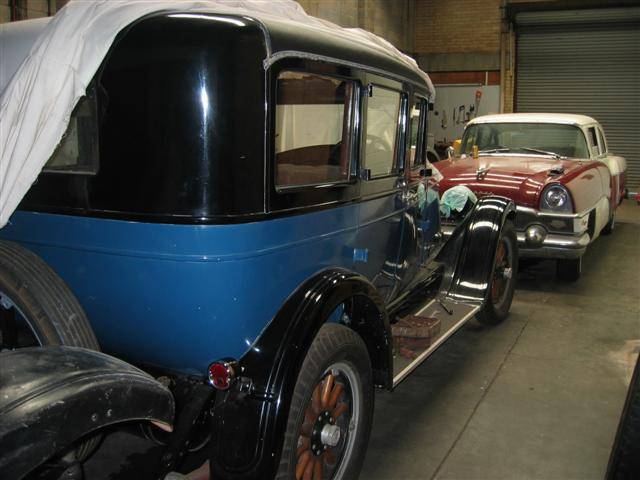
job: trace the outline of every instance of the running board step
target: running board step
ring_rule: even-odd
[[[473,316],[480,308],[448,300],[433,299],[414,314],[404,317],[392,326],[392,330],[394,349],[394,369],[393,386],[395,387],[403,380]]]

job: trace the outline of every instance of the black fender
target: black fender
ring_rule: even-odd
[[[75,347],[52,346],[21,349],[0,353],[0,453],[0,471],[3,478],[20,479],[51,458],[69,449],[78,439],[91,432],[111,424],[132,420],[153,420],[171,429],[174,413],[174,402],[169,390],[142,371],[122,361],[99,352]]]
[[[291,401],[298,374],[308,349],[319,330],[339,305],[344,304],[350,327],[361,334],[369,350],[374,372],[374,380],[378,385],[388,387],[392,386],[392,340],[388,317],[383,300],[373,285],[364,276],[342,269],[330,269],[321,272],[308,280],[293,293],[250,349],[238,362],[239,377],[229,390],[217,395],[212,424],[213,442],[211,453],[212,478],[239,479],[258,479],[273,478],[279,464]]]
[[[496,251],[504,223],[507,219],[515,216],[515,204],[508,198],[496,196],[482,197],[465,218],[456,228],[435,259],[446,266],[441,290],[441,294],[447,298],[473,305],[482,306],[487,299],[490,293],[488,286],[493,273]]]

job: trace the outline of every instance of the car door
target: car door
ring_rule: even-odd
[[[626,163],[622,157],[616,156],[609,152],[605,136],[600,125],[597,125],[596,128],[599,151],[598,159],[608,166],[611,176],[611,203],[612,209],[615,209],[623,199],[626,185],[625,184],[624,173],[626,169]]]
[[[428,170],[426,158],[426,130],[428,103],[426,98],[415,95],[410,105],[409,112],[407,143],[404,171],[404,191],[401,197],[404,209],[402,235],[399,255],[404,261],[398,264],[397,276],[400,282],[399,291],[403,290],[419,279],[421,270],[426,265],[434,246],[438,243],[440,230],[438,197],[433,184],[429,183],[426,174]]]
[[[354,256],[359,260],[356,264],[356,270],[370,279],[387,302],[396,295],[398,284],[397,279],[398,265],[406,259],[399,258],[404,212],[403,196],[406,192],[406,184],[401,167],[402,158],[404,154],[405,117],[407,98],[400,83],[372,75],[367,75],[363,95],[363,116],[360,155],[360,183],[361,201],[359,205],[359,225]]]
[[[612,209],[612,188],[611,165],[609,165],[604,155],[604,148],[598,135],[595,124],[587,127],[587,136],[591,159],[605,164],[606,168],[601,165],[599,168],[595,168],[594,174],[598,175],[598,182],[596,182],[598,190],[603,195],[597,202],[595,206],[595,226],[592,240],[598,237],[601,230],[608,222],[610,218]],[[595,187],[591,187],[592,192]]]

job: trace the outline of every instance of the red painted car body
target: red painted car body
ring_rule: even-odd
[[[575,213],[590,209],[610,188],[611,177],[606,165],[598,161],[559,160],[537,156],[490,155],[477,158],[468,157],[442,161],[437,164],[437,168],[444,177],[439,183],[440,195],[455,185],[464,185],[471,189],[478,197],[489,195],[500,195],[512,199],[517,205],[538,209],[540,205],[540,196],[546,186],[552,184],[561,184],[567,187],[572,198]],[[561,174],[550,173],[561,169],[565,172]]]
[[[463,154],[438,163],[435,167],[443,177],[439,181],[439,192],[441,196],[450,188],[460,185],[468,187],[477,196],[500,195],[512,199],[517,205],[515,226],[521,256],[560,259],[559,265],[571,261],[572,278],[579,276],[580,260],[588,245],[603,232],[608,233],[613,227],[615,211],[625,194],[626,161],[609,153],[602,127],[593,118],[576,115],[547,114],[510,114],[478,117],[467,124],[461,145]],[[558,206],[552,206],[549,202],[555,192],[560,192],[565,201]]]

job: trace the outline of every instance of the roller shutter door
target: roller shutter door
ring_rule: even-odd
[[[517,39],[516,74],[516,112],[555,112],[585,114],[595,118],[603,125],[610,151],[626,158],[628,165],[628,187],[637,192],[640,186],[640,8],[629,8],[567,11],[523,12],[516,16]]]

